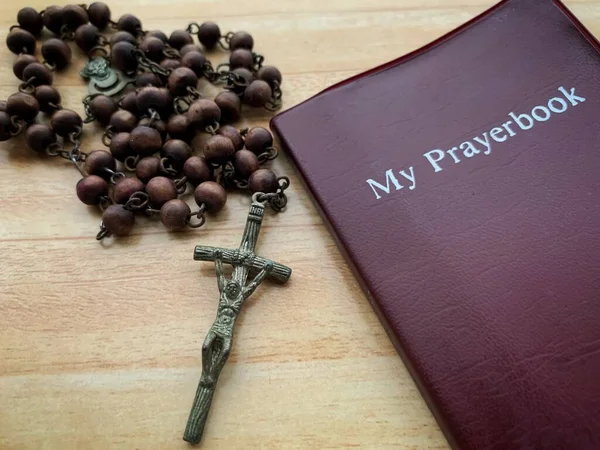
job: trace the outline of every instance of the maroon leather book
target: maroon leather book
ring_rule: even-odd
[[[336,85],[274,118],[271,124],[291,156],[386,329],[454,449],[549,449],[600,450],[600,45],[560,2],[549,0],[506,0],[458,29],[418,51]]]

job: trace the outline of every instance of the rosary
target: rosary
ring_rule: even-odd
[[[231,125],[241,117],[242,105],[274,111],[282,105],[281,74],[276,67],[263,65],[264,58],[253,51],[254,42],[251,35],[243,31],[223,35],[214,22],[190,23],[185,30],[175,30],[168,38],[162,31],[144,31],[138,18],[127,13],[114,22],[107,4],[96,2],[89,5],[51,6],[40,12],[28,7],[21,9],[6,39],[7,46],[17,57],[13,66],[14,74],[22,81],[16,93],[0,103],[0,142],[23,133],[27,144],[33,151],[69,160],[83,176],[76,186],[76,195],[85,205],[97,205],[103,213],[97,239],[126,236],[132,231],[137,213],[158,217],[168,230],[202,227],[206,214],[221,211],[227,201],[226,188],[246,189],[252,193],[252,201],[240,247],[235,250],[197,245],[194,251],[194,260],[214,261],[220,293],[217,316],[207,335],[202,348],[202,373],[183,439],[194,444],[200,442],[219,375],[227,360],[231,349],[234,325],[243,303],[266,277],[286,283],[292,269],[254,254],[262,220],[267,206],[279,213],[286,207],[288,179],[260,166],[278,157],[270,131],[261,127],[239,130]],[[52,85],[54,72],[66,69],[73,55],[67,41],[73,41],[89,58],[80,74],[88,83],[88,94],[83,100],[86,117],[62,107],[60,94]],[[104,127],[102,142],[110,149],[85,153],[80,149],[83,125],[95,121]],[[197,89],[199,77],[225,88],[213,100],[204,98]],[[229,62],[214,67],[203,52],[219,48],[230,52]],[[198,131],[210,134],[203,149],[203,156],[193,155],[191,142]],[[35,57],[36,40],[45,28],[54,35],[44,41],[41,47],[42,62]],[[191,190],[198,208],[193,211],[181,197]],[[231,278],[225,278],[223,264],[234,266]],[[36,122],[40,111],[50,120]],[[111,28],[110,38],[99,32]],[[194,44],[194,34],[201,45]]]

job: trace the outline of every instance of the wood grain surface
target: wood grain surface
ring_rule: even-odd
[[[168,233],[158,221],[139,220],[132,237],[100,244],[95,239],[100,213],[76,200],[74,187],[80,175],[66,161],[34,155],[19,138],[0,145],[0,449],[184,449],[189,446],[181,439],[201,371],[201,343],[215,316],[218,294],[213,264],[192,261],[195,244],[237,247],[242,233],[249,202],[247,195],[230,194],[225,210],[210,219],[203,229],[176,234]],[[257,252],[293,268],[292,280],[284,287],[268,282],[261,286],[242,312],[230,360],[220,379],[202,449],[331,449],[335,448],[396,449],[448,449],[447,443],[312,204],[285,153],[273,164],[276,172],[290,176],[289,209],[281,215],[267,214]],[[114,18],[129,12],[141,18],[144,28],[171,31],[192,21],[215,20],[223,30],[246,30],[254,36],[257,50],[284,73],[284,108],[291,107],[335,82],[395,58],[434,39],[493,5],[493,0],[260,0],[244,1],[143,0],[110,2]],[[85,59],[73,44],[74,61],[68,70],[55,76],[65,106],[83,113],[81,101],[87,89],[78,74]],[[600,34],[600,1],[571,0],[566,2],[592,31]],[[42,9],[49,4],[41,0],[0,2],[1,42],[23,5]],[[0,99],[16,91],[18,81],[12,73],[13,56],[3,44],[0,49]],[[90,124],[85,131],[83,150],[102,148],[100,128]],[[269,114],[248,110],[240,126],[267,125]],[[204,83],[201,88],[209,97],[218,91]],[[213,62],[222,61],[225,53],[210,54]]]

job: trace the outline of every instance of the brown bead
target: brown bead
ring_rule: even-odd
[[[138,126],[132,130],[130,134],[130,146],[133,151],[142,156],[149,156],[159,151],[162,146],[162,138],[160,134],[156,129],[145,126]]]
[[[251,192],[273,193],[278,190],[279,186],[275,173],[268,169],[258,169],[251,174],[248,180],[249,188]]]
[[[235,69],[231,71],[235,74],[248,85],[254,80],[254,76],[251,71],[246,68],[242,67]]]
[[[160,62],[164,57],[165,43],[158,38],[154,37],[147,37],[140,43],[139,47],[145,54],[149,59],[156,62]]]
[[[162,81],[159,76],[151,72],[143,72],[138,74],[136,77],[136,81],[135,83],[137,87],[141,87],[152,86],[159,87],[163,85]]]
[[[100,124],[106,126],[109,122],[113,113],[117,111],[118,107],[117,103],[110,97],[103,95],[97,95],[91,100],[90,105],[90,110],[93,115]]]
[[[75,41],[79,48],[85,52],[89,52],[92,48],[98,44],[99,35],[100,36],[98,28],[93,25],[89,23],[81,25],[76,29],[75,34]]]
[[[271,88],[277,85],[281,85],[282,80],[282,76],[280,70],[273,66],[262,66],[258,71],[257,78],[266,82],[269,84]]]
[[[177,59],[170,58],[166,58],[160,62],[160,66],[165,69],[170,70],[174,70],[180,67],[181,67],[181,61]]]
[[[164,91],[156,87],[148,86],[141,89],[137,92],[137,102],[139,110],[146,112],[150,109],[154,109],[156,110],[163,109],[169,105],[170,98],[165,95]]]
[[[135,214],[131,211],[125,209],[123,205],[110,205],[104,212],[102,216],[102,223],[110,235],[121,237],[129,235],[135,223]]]
[[[196,87],[198,82],[198,76],[189,68],[185,67],[181,67],[174,70],[169,76],[167,85],[171,93],[175,96],[182,96],[187,94],[187,87]]]
[[[206,99],[200,99],[195,101],[191,104],[187,114],[191,124],[194,128],[200,129],[213,124],[221,119],[221,111],[214,101]]]
[[[35,86],[46,85],[52,84],[53,80],[53,75],[51,71],[43,64],[39,62],[32,62],[26,66],[23,72],[23,80],[31,80],[31,84]]]
[[[185,142],[181,140],[175,139],[171,139],[164,144],[161,150],[161,156],[166,157],[171,161],[176,169],[180,169],[183,165],[186,160],[191,156],[192,150],[190,146]]]
[[[52,5],[44,9],[42,16],[43,23],[52,33],[56,34],[60,34],[60,31],[63,24],[63,8],[56,5]]]
[[[184,229],[189,221],[188,217],[191,213],[191,210],[187,203],[179,199],[168,200],[162,207],[160,211],[161,221],[166,228],[172,231]]]
[[[24,53],[33,54],[35,51],[36,44],[36,40],[33,34],[26,30],[17,27],[12,29],[8,34],[6,40],[6,44],[10,51],[16,54]]]
[[[110,43],[111,47],[115,46],[117,43],[122,42],[128,42],[132,44],[136,45],[137,41],[134,35],[126,31],[118,31],[112,35],[110,41]]]
[[[39,112],[39,104],[35,97],[31,95],[19,92],[11,95],[7,100],[7,106],[6,111],[10,116],[15,115],[29,122],[33,121]]]
[[[136,166],[136,175],[139,179],[145,183],[147,183],[152,179],[158,175],[160,171],[160,159],[156,156],[151,156],[149,157],[144,157],[139,160]]]
[[[225,123],[229,123],[237,121],[241,116],[241,101],[239,97],[233,92],[229,91],[223,91],[216,96],[214,100],[216,104],[217,104],[221,111],[221,120]]]
[[[176,30],[171,33],[169,40],[169,45],[177,50],[188,44],[193,44],[193,39],[189,32],[182,30]]]
[[[137,67],[138,63],[134,55],[135,46],[131,42],[125,41],[121,41],[113,45],[111,51],[111,60],[114,67],[125,72],[129,72],[134,71]]]
[[[137,117],[127,110],[121,109],[112,114],[109,122],[109,126],[112,126],[116,132],[131,132],[137,124]]]
[[[166,103],[166,107],[158,110],[159,115],[164,118],[168,117],[173,114],[174,109],[173,102],[173,97],[171,93],[168,88],[162,87],[158,89],[161,91],[163,96],[168,100]]]
[[[27,65],[38,62],[37,58],[35,56],[28,54],[22,54],[18,56],[13,64],[13,72],[18,79],[24,80],[23,76],[23,72]]]
[[[112,174],[109,171],[114,171],[116,170],[116,161],[109,151],[102,150],[96,150],[89,153],[86,158],[84,165],[85,170],[89,174],[97,175],[104,178],[110,178]]]
[[[181,61],[183,66],[190,69],[199,77],[203,75],[205,70],[206,57],[202,53],[193,51],[195,52],[188,52],[182,57]]]
[[[188,180],[194,187],[205,181],[210,181],[212,178],[212,171],[208,163],[204,157],[200,156],[192,156],[186,160],[183,167],[184,174],[185,174]]]
[[[268,83],[264,81],[260,80],[255,80],[248,86],[244,92],[244,102],[253,107],[263,107],[272,97],[272,90]]]
[[[137,94],[135,91],[131,91],[123,96],[120,102],[120,106],[125,110],[128,111],[137,117],[139,114],[139,110],[137,104]]]
[[[135,16],[131,14],[125,14],[118,19],[117,25],[117,29],[122,31],[126,31],[134,35],[135,35],[142,29],[142,25],[140,20]]]
[[[260,169],[260,164],[257,156],[252,152],[248,150],[243,149],[236,152],[233,159],[233,164],[235,171],[236,176],[240,179],[245,180],[253,173]]]
[[[75,111],[67,109],[60,109],[53,114],[51,120],[51,125],[54,131],[61,137],[67,137],[71,133],[75,133],[82,129],[83,123],[81,116]]]
[[[89,19],[88,15],[86,11],[81,5],[70,4],[63,7],[63,23],[71,30],[76,30],[80,26],[84,24],[88,23]]]
[[[57,141],[56,133],[48,126],[44,124],[34,124],[27,128],[25,138],[28,146],[33,150],[37,152],[44,152],[49,146]]]
[[[2,111],[0,113],[0,141],[5,141],[11,139],[12,137],[11,131],[13,128],[10,115],[6,112]]]
[[[111,17],[111,12],[109,8],[105,3],[101,2],[94,2],[88,6],[87,10],[90,22],[100,30],[104,29],[110,23]]]
[[[115,202],[119,204],[124,204],[128,201],[132,194],[139,192],[143,192],[145,188],[144,182],[135,177],[122,177],[117,180],[114,187],[112,195]]]
[[[267,149],[273,145],[273,137],[269,130],[265,128],[261,127],[256,127],[249,130],[245,136],[245,144],[247,149],[252,151],[257,155],[264,153]]]
[[[254,63],[254,59],[253,55],[251,51],[243,48],[238,48],[231,53],[229,60],[230,68],[234,69],[242,67],[247,69],[252,70]]]
[[[146,37],[154,37],[160,39],[164,44],[168,43],[168,38],[165,33],[159,30],[151,30],[153,31],[149,31],[146,35]]]
[[[244,140],[239,131],[234,127],[230,125],[225,125],[220,127],[217,133],[230,139],[233,143],[236,151],[241,150],[244,146]]]
[[[60,108],[61,98],[60,94],[58,90],[48,85],[42,85],[35,88],[34,94],[39,104],[40,110],[45,113],[51,113],[55,111]]]
[[[58,70],[65,68],[69,63],[72,57],[72,53],[69,45],[60,39],[56,38],[51,38],[44,42],[41,49],[41,53],[46,61],[56,66]]]
[[[179,48],[179,53],[182,58],[185,55],[190,52],[198,52],[202,54],[203,53],[203,49],[199,46],[195,44],[185,44],[180,50]]]
[[[210,49],[214,48],[218,42],[221,36],[220,30],[217,24],[208,20],[207,22],[202,23],[199,27],[197,36],[202,45],[207,48]]]
[[[0,100],[0,112],[6,112],[7,105],[7,101],[5,100]]]
[[[22,29],[26,30],[35,36],[39,35],[43,28],[43,24],[42,17],[34,8],[28,7],[20,9],[17,15],[17,21]]]
[[[177,114],[171,116],[168,121],[166,126],[168,134],[173,139],[179,139],[188,142],[192,140],[195,134],[186,115],[182,114]]]
[[[124,132],[115,134],[111,139],[110,146],[110,151],[112,155],[115,159],[119,161],[124,162],[127,157],[136,155],[131,148],[129,143],[130,137],[130,133]]]
[[[207,141],[204,150],[204,155],[208,162],[221,164],[231,159],[235,153],[235,148],[233,142],[227,137],[219,135],[215,135],[210,137]]]
[[[159,208],[170,200],[177,198],[177,189],[173,180],[162,176],[158,176],[151,179],[146,186],[146,191],[150,198],[150,202],[153,207]]]
[[[195,190],[194,195],[196,203],[200,206],[204,204],[208,212],[214,213],[220,211],[226,203],[227,199],[227,194],[224,188],[218,183],[211,181],[205,181],[198,185]]]
[[[86,205],[96,205],[100,203],[102,197],[108,194],[109,185],[104,179],[96,175],[89,175],[77,181],[76,188],[77,197]]]
[[[153,121],[148,117],[144,117],[139,121],[138,126],[143,126],[152,128],[156,130],[160,133],[161,137],[164,141],[167,135],[166,126],[165,122],[161,120],[157,120]]]
[[[239,31],[234,33],[230,40],[229,45],[230,50],[233,51],[240,48],[251,50],[253,49],[254,41],[251,35],[244,31]]]

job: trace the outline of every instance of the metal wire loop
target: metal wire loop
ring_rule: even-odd
[[[98,232],[95,239],[99,241],[110,235],[108,231],[103,222],[104,221],[101,221],[100,226],[100,231]]]
[[[132,155],[127,157],[126,157],[124,161],[123,161],[125,169],[131,172],[135,172],[137,164],[140,160],[140,156],[138,155]]]
[[[137,211],[145,209],[149,204],[149,198],[148,194],[142,191],[138,191],[133,193],[127,201],[124,206],[127,209],[133,211]]]

